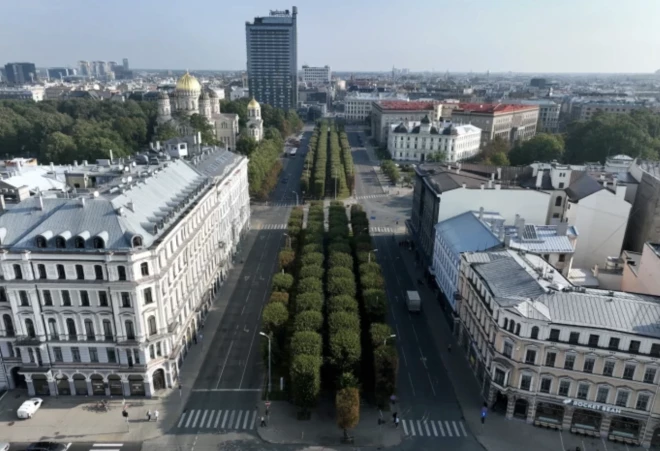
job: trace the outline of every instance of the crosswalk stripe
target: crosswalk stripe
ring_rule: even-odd
[[[256,410],[252,412],[254,413],[253,414],[250,429],[254,429],[255,427],[257,412]]]
[[[206,428],[210,428],[211,426],[212,421],[215,414],[215,411],[213,410],[211,410],[211,412],[209,416],[208,422],[207,423]]]
[[[216,419],[214,426],[214,429],[218,429],[218,425],[220,421],[222,412],[222,410],[219,410]]]
[[[240,428],[240,424],[243,412],[242,410],[238,412],[238,416],[236,422],[235,429],[239,429]]]
[[[419,435],[422,436],[424,435],[421,424],[420,420],[417,420],[417,427],[419,431]]]
[[[245,416],[242,429],[246,429],[249,419],[249,411],[247,411]]]
[[[424,422],[424,426],[427,434],[429,437],[431,434],[429,429],[428,424],[425,420]]]
[[[410,424],[411,428],[412,436],[416,436],[416,433],[414,423],[411,419],[410,421]]]
[[[200,423],[200,427],[202,427],[203,429],[204,425],[205,419],[208,413],[208,410],[204,410]]]
[[[196,413],[195,418],[194,418],[192,426],[193,428],[196,427],[197,423],[198,420],[201,413],[201,410],[198,410]]]
[[[439,436],[438,435],[435,424],[432,420],[431,422],[431,426],[435,437]]]
[[[181,426],[184,421],[186,417],[187,413],[184,412],[182,415],[180,420],[177,426],[177,427],[181,427]]]
[[[438,424],[441,435],[444,437],[445,435],[444,429],[441,421],[438,421]]]
[[[455,421],[452,422],[455,432],[456,432],[456,436],[460,437],[460,433],[458,429],[458,427]]]
[[[451,437],[453,436],[451,431],[451,427],[450,426],[449,421],[445,421],[445,423],[447,431],[449,437]]]
[[[459,422],[461,429],[464,435],[465,436],[467,437],[468,435],[463,424],[463,422]]]
[[[235,411],[231,410],[233,411],[231,412],[228,426],[229,429],[232,429],[232,425],[235,417]]]
[[[225,411],[225,412],[222,423],[221,428],[224,429],[225,427],[226,422],[228,417],[229,411]]]
[[[189,427],[191,421],[194,415],[195,411],[196,410],[192,410],[189,412],[189,416],[185,426],[186,428]]]
[[[404,432],[407,436],[408,435],[408,431],[407,429],[406,422],[407,421],[403,420],[401,422],[403,425]]]

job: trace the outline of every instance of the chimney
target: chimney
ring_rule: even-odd
[[[39,210],[43,211],[44,209],[43,197],[40,195],[38,196],[39,206]]]
[[[462,186],[463,189],[466,189],[467,188],[467,184],[465,183],[463,183]]]
[[[481,185],[481,190],[483,191],[485,189],[485,185],[483,182]]]
[[[498,237],[501,242],[503,242],[505,239],[505,229],[503,225],[498,229]]]
[[[456,170],[456,174],[460,174],[460,167],[457,167]]]
[[[542,186],[542,181],[544,173],[543,171],[539,171],[537,174],[536,179],[536,185],[535,183],[536,188],[541,188]]]
[[[483,220],[484,208],[482,207],[481,206],[479,210],[479,214],[478,216],[479,220]]]
[[[74,167],[78,167],[78,161],[76,160],[74,160]]]
[[[87,160],[83,160],[82,163],[82,165],[86,167],[87,165],[88,167],[88,162]]]
[[[494,181],[495,179],[495,173],[491,173],[491,181]]]
[[[524,218],[520,218],[517,228],[518,234],[518,239],[521,240],[523,239],[523,234],[525,225],[525,221]]]
[[[493,181],[492,179],[488,181],[488,188],[491,189],[493,188]]]
[[[52,161],[50,164],[50,170],[53,171],[54,171],[55,167],[54,163]]]
[[[80,200],[82,208],[86,207],[85,206],[85,201],[86,203],[85,197],[81,197]]]
[[[605,180],[605,175],[603,174],[600,175],[600,180]]]
[[[560,236],[565,236],[567,235],[568,223],[564,222],[560,222],[557,226],[557,235]]]
[[[517,227],[519,223],[520,217],[519,213],[518,215],[517,213],[515,216],[514,222],[514,226]]]
[[[500,180],[501,180],[502,176],[501,173],[502,175],[502,168],[499,168],[498,166],[497,171],[497,179]]]
[[[510,248],[511,242],[511,237],[510,235],[506,235],[504,238],[504,244],[506,248]]]
[[[0,195],[0,212],[4,212],[6,210],[6,206],[5,199],[4,195]]]

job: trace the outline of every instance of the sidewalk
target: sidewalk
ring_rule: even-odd
[[[562,432],[539,428],[517,419],[507,420],[503,414],[489,412],[484,425],[481,424],[480,411],[484,401],[480,393],[481,388],[465,356],[452,335],[444,313],[432,291],[425,285],[418,288],[424,305],[424,313],[441,360],[451,381],[464,417],[471,431],[483,447],[489,451],[553,451],[574,450],[579,446],[582,451],[630,451],[625,446],[597,438],[586,438],[566,431]],[[402,257],[412,280],[423,278],[423,267],[415,265],[413,252],[401,248]],[[451,342],[453,351],[448,353],[447,345]]]
[[[337,425],[334,413],[334,407],[330,401],[324,401],[313,411],[311,419],[303,421],[296,419],[297,408],[288,402],[271,402],[270,417],[266,427],[258,427],[258,433],[261,439],[271,444],[307,445],[335,447],[340,445],[343,432]],[[359,424],[355,429],[348,431],[354,440],[352,447],[391,447],[401,444],[401,428],[396,429],[392,425],[387,412],[383,412],[385,424],[378,426],[379,412],[375,409],[362,406]]]

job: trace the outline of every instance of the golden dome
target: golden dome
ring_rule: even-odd
[[[176,88],[177,91],[190,91],[201,92],[201,86],[197,79],[193,76],[187,72],[177,81]]]
[[[253,109],[251,108],[256,108],[260,107],[260,104],[256,101],[254,97],[253,97],[248,104],[248,108]]]

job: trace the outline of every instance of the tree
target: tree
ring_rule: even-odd
[[[293,269],[293,264],[295,260],[295,253],[291,249],[281,250],[278,256],[280,270],[283,269],[286,271],[291,272]]]
[[[317,403],[320,390],[320,371],[321,361],[320,357],[305,354],[301,354],[293,357],[290,369],[290,374],[292,395],[294,404],[300,408],[303,417],[308,418],[309,412]]]
[[[286,292],[290,290],[293,284],[294,280],[291,274],[282,273],[274,274],[272,281],[273,291],[281,291]]]
[[[321,280],[309,277],[299,281],[298,288],[298,294],[307,293],[323,293],[323,288]]]
[[[493,154],[500,153],[507,154],[509,150],[509,144],[504,139],[499,136],[495,136],[492,140],[485,145],[482,151],[482,160],[488,160]]]
[[[333,335],[343,330],[360,332],[360,321],[359,317],[356,313],[352,313],[339,311],[339,312],[330,313],[328,317],[328,329],[330,334]]]
[[[350,387],[339,390],[336,395],[336,401],[337,423],[339,428],[343,430],[344,434],[343,440],[347,443],[351,441],[347,431],[356,427],[359,422],[360,406],[360,400],[359,391],[355,388]]]
[[[390,326],[386,324],[380,323],[372,323],[370,327],[370,335],[373,348],[376,348],[385,344],[386,340],[393,334],[393,332]]]
[[[490,157],[484,160],[484,164],[495,166],[509,166],[509,160],[506,153],[501,152],[497,152],[490,155]]]
[[[353,277],[348,278],[342,277],[336,277],[334,278],[328,278],[327,287],[327,291],[330,296],[349,295],[347,296],[355,297],[356,293],[356,285]]]
[[[387,311],[387,300],[385,292],[383,290],[375,289],[371,289],[363,292],[363,296],[365,313],[370,323],[379,322],[385,322],[385,318]]]
[[[320,266],[323,264],[324,256],[322,253],[318,252],[313,252],[315,253],[309,253],[303,256],[301,260],[301,262],[303,266],[308,266],[313,265]]]
[[[311,293],[307,293],[301,294],[296,297],[296,312],[300,313],[301,312],[310,310],[315,311],[321,312],[323,307],[323,297],[321,293],[309,292]]]
[[[528,165],[536,161],[542,162],[561,161],[564,150],[564,142],[560,135],[554,135],[541,133],[535,136],[531,139],[517,145],[510,151],[508,156],[512,165],[519,166]]]
[[[364,290],[381,289],[384,285],[384,281],[382,277],[378,274],[370,273],[372,274],[366,274],[362,275],[360,280],[362,288]]]
[[[321,335],[315,332],[307,331],[295,332],[291,338],[291,354],[294,356],[306,354],[306,355],[321,356],[322,342]]]
[[[329,341],[329,352],[328,361],[340,371],[349,371],[353,369],[359,361],[361,356],[360,332],[356,331],[342,329],[331,335]]]
[[[257,141],[253,138],[249,136],[241,134],[239,138],[236,143],[236,152],[243,155],[249,157],[257,150],[258,146]]]
[[[357,301],[354,297],[343,295],[339,296],[334,296],[329,299],[328,304],[327,310],[329,314],[335,312],[339,312],[358,313],[359,307]]]
[[[61,132],[54,132],[47,137],[42,143],[41,158],[47,162],[58,162],[71,161],[75,156],[77,152],[77,147],[75,142],[72,137]]]
[[[328,278],[341,278],[354,279],[354,275],[351,268],[343,267],[333,267],[328,270]]]
[[[330,254],[329,261],[329,268],[338,267],[353,268],[353,259],[350,254],[338,252],[333,252],[335,253]]]
[[[305,244],[302,249],[302,254],[305,255],[315,252],[321,253],[322,251],[322,246],[318,244],[314,243],[310,243],[312,244]]]
[[[299,272],[299,276],[301,279],[310,277],[318,279],[322,278],[325,272],[322,266],[312,265],[307,266],[303,266]]]
[[[320,331],[323,324],[323,316],[321,312],[311,310],[307,310],[297,314],[294,321],[294,331],[311,331],[316,332]]]
[[[375,389],[376,396],[379,406],[387,405],[387,401],[390,395],[396,391],[396,387],[398,368],[398,354],[395,346],[380,346],[374,350]]]
[[[270,297],[269,302],[274,303],[272,302],[277,302],[281,303],[285,305],[288,305],[289,299],[289,294],[285,292],[273,292]]]
[[[381,268],[380,266],[377,262],[373,261],[372,262],[364,263],[359,266],[359,271],[361,276],[372,275],[376,275],[380,276],[381,274]]]
[[[269,332],[274,332],[280,328],[288,319],[288,311],[286,306],[281,303],[277,302],[268,304],[263,308],[262,319],[264,329]]]
[[[164,142],[170,139],[177,138],[179,134],[176,129],[170,122],[159,125],[157,128],[157,131],[154,137],[156,141]]]

